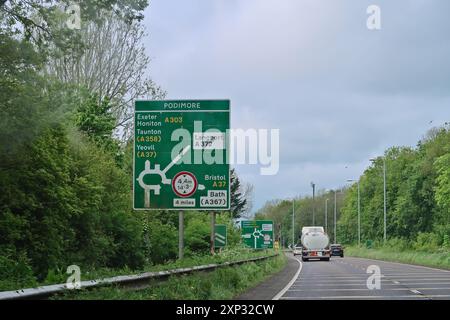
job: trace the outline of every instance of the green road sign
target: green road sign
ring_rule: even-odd
[[[242,238],[245,245],[252,248],[257,249],[262,249],[273,248],[273,221],[263,220],[258,220],[254,221],[241,221]]]
[[[134,210],[162,209],[207,210],[228,210],[230,205],[229,148],[230,100],[168,100],[166,101],[135,101],[134,167]]]
[[[215,228],[215,233],[214,244],[215,248],[221,248],[226,246],[227,244],[227,226],[225,225],[217,225],[216,223]]]

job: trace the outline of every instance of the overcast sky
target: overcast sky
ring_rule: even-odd
[[[145,14],[145,24],[149,35],[146,40],[146,47],[152,60],[150,71],[151,77],[166,90],[170,99],[199,98],[230,99],[232,107],[232,128],[280,128],[280,170],[276,176],[260,176],[258,166],[238,166],[237,170],[243,180],[254,185],[254,212],[268,200],[311,194],[310,182],[314,181],[319,189],[332,189],[345,185],[347,179],[358,177],[370,163],[369,158],[382,154],[386,148],[397,145],[413,146],[432,126],[442,124],[450,119],[450,1],[446,0],[242,0],[152,0]],[[366,29],[367,7],[376,3],[381,9],[381,30],[375,31]]]

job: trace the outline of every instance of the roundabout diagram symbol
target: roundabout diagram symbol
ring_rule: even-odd
[[[173,190],[178,196],[183,197],[188,197],[195,193],[196,189],[197,191],[198,183],[196,177],[191,173],[186,171],[182,171],[175,175],[173,179],[172,180],[172,186]]]

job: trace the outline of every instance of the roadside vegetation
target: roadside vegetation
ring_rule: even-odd
[[[391,246],[387,245],[383,246],[369,248],[353,246],[345,248],[346,255],[356,257],[397,262],[401,263],[412,264],[450,270],[450,251],[441,250],[435,252],[414,250],[410,248],[406,248],[403,250],[399,250],[399,246]]]
[[[161,264],[148,264],[140,269],[133,269],[128,267],[120,268],[112,268],[102,267],[95,269],[81,270],[81,281],[99,279],[123,275],[136,274],[146,272],[153,272],[177,269],[210,264],[221,264],[225,262],[231,262],[267,256],[275,254],[274,250],[260,250],[256,251],[242,246],[234,246],[219,251],[214,255],[207,253],[193,253],[181,260],[169,260]],[[26,283],[23,279],[23,287],[35,287],[39,285],[45,285],[66,283],[69,274],[65,273],[65,270],[51,270],[43,281],[38,281],[34,278],[30,277]],[[17,289],[17,279],[11,278],[0,279],[0,291],[11,290]]]
[[[145,300],[223,300],[232,299],[248,290],[269,277],[269,276],[282,270],[286,263],[286,256],[282,254],[275,257],[265,260],[255,262],[247,263],[241,265],[221,268],[210,272],[202,272],[189,275],[173,276],[166,281],[158,283],[154,283],[151,287],[140,290],[129,290],[116,286],[110,286],[92,290],[86,290],[79,292],[72,292],[53,298],[56,299],[90,299]]]
[[[2,1],[0,5],[0,290],[10,290],[50,283],[65,282],[68,265],[79,265],[83,276],[93,278],[176,266],[178,235],[178,213],[169,211],[132,211],[132,128],[133,102],[135,98],[162,99],[167,93],[147,76],[151,61],[144,50],[145,30],[142,22],[143,12],[148,3],[144,0],[107,1],[95,0],[81,2],[81,29],[72,29],[67,26],[70,17],[59,8],[70,1]],[[220,260],[235,249],[213,258],[207,257],[209,250],[210,219],[206,212],[188,212],[185,219],[186,264]],[[239,247],[240,237],[234,221],[249,210],[251,188],[240,182],[234,170],[231,174],[232,209],[217,216],[218,223],[227,224],[229,245],[234,248]],[[236,257],[246,256],[239,253]]]

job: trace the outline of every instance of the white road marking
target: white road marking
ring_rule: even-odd
[[[339,283],[354,282],[358,282],[365,281],[365,279],[348,279],[326,280],[317,280],[305,279],[301,279],[296,282],[301,283],[307,284],[334,283]],[[401,280],[403,284],[408,283],[409,283],[413,284],[417,282],[422,282],[426,281],[431,283],[433,282],[437,282],[439,283],[443,281],[445,282],[450,280],[449,279],[435,278],[429,279],[431,278],[418,278],[416,279],[399,279]],[[381,281],[384,282],[393,282],[394,280],[387,279],[382,277]]]
[[[450,270],[441,269],[423,266],[418,265],[414,265],[396,262],[387,261],[383,260],[378,260],[374,259],[364,258],[350,257],[354,259],[358,259],[374,261],[382,263],[393,264],[410,267],[413,268],[422,268],[432,270],[436,270],[438,271],[450,273]],[[393,268],[388,268],[391,269]],[[393,270],[395,270],[394,268]]]
[[[305,292],[316,291],[314,292],[323,291],[372,291],[366,288],[323,288],[321,289],[289,289],[289,292]],[[419,288],[412,290],[413,289],[403,288],[389,288],[387,289],[383,289],[381,290],[390,291],[410,291],[416,294],[421,294],[423,293],[417,290],[446,290],[450,289],[450,288]]]
[[[400,279],[403,283],[405,282],[409,282],[426,281],[450,281],[450,279],[448,278],[406,278],[404,279]]]
[[[316,284],[313,286],[358,286],[360,285],[366,287],[366,283],[360,282],[362,283],[326,283]],[[446,281],[448,282],[443,282],[433,283],[427,282],[413,283],[414,286],[421,285],[450,285],[450,282]],[[386,286],[395,286],[402,285],[402,283],[398,282],[389,283],[388,281],[388,283],[384,283],[381,285]],[[304,287],[306,283],[302,283],[304,284],[295,284],[291,287],[293,288],[298,287]]]
[[[440,273],[438,272],[402,272],[397,270],[397,272],[391,271],[384,269],[382,270],[384,271],[383,274],[386,275],[435,275]],[[440,274],[443,276],[450,276],[450,275],[444,274]]]
[[[410,276],[406,275],[386,275],[385,273],[384,277],[387,278],[385,277],[394,278],[392,277],[399,278],[408,278],[415,279],[423,277],[428,278],[437,278],[446,279],[450,279],[450,277],[440,274],[433,274],[415,275]]]
[[[299,268],[294,276],[291,280],[278,294],[274,296],[272,300],[279,300],[290,288],[297,280],[297,279],[299,276],[302,269],[302,262],[298,259],[294,257],[294,258],[299,264]]]
[[[392,277],[399,278],[404,278],[419,279],[424,278],[433,279],[437,278],[450,280],[450,277],[448,277],[441,275],[419,275],[415,276],[401,275],[382,274],[381,277],[384,278],[394,278]],[[351,278],[366,277],[366,274],[362,274],[360,275],[349,276],[335,277],[331,277],[323,276],[325,277],[318,276],[314,276],[309,279],[325,279],[329,280],[336,279],[342,279]]]
[[[434,283],[426,282],[414,283],[412,284],[416,286],[419,285],[433,285],[437,284],[442,285],[449,285],[450,283],[450,282],[446,281],[448,282],[442,282]],[[400,282],[399,284],[401,284]]]
[[[308,277],[308,279],[341,279],[352,278],[356,278],[360,277],[367,278],[367,274],[366,273],[362,274],[363,273],[359,274],[350,275],[340,276],[326,276],[328,275],[321,276],[317,276],[317,275]],[[384,275],[381,276],[384,277]]]
[[[358,283],[351,283],[353,284],[345,283],[341,284],[341,283],[320,284],[314,285],[315,286],[356,286],[362,286],[365,288],[367,288],[365,280],[364,282]],[[396,284],[390,283],[383,283],[383,286],[396,286]],[[304,283],[303,285],[293,285],[292,288],[299,287],[304,287]],[[422,283],[425,284],[430,284],[428,283]]]
[[[383,296],[333,296],[311,297],[293,297],[289,296],[287,297],[283,297],[282,300],[305,300],[310,299],[314,300],[319,299],[381,299],[392,300],[392,298],[416,298],[425,299],[425,297],[421,295],[409,295],[391,296],[387,296],[381,295]],[[450,297],[450,295],[441,295],[443,296],[438,296],[440,297]],[[434,296],[430,295],[432,296],[426,296],[429,297],[438,297]]]
[[[450,290],[450,287],[434,287],[432,288],[415,288],[418,290]]]
[[[369,290],[363,285],[367,275],[364,273],[360,273],[359,269],[366,271],[365,267],[348,261],[336,260],[331,262],[347,265],[359,270],[354,274],[349,274],[335,275],[329,271],[321,275],[313,274],[304,278],[300,278],[300,273],[302,266],[301,262],[298,260],[301,265],[299,270],[296,275],[284,289],[274,297],[274,300],[288,300],[344,299],[382,299],[386,300],[399,299],[418,299],[449,298],[450,282],[450,271],[427,267],[397,263],[372,259],[361,259],[362,261],[367,260],[380,262],[382,269],[382,290],[386,291],[393,291],[391,295],[380,294],[380,295],[346,295],[343,291],[355,292],[357,294],[363,291],[367,294]],[[317,297],[313,295],[301,296],[292,296],[292,294],[298,293],[303,294],[311,292],[326,294],[327,290],[333,296],[321,296]],[[383,264],[389,264],[391,263],[410,268],[405,272],[388,266],[384,269]],[[434,295],[421,293],[425,290],[434,291],[445,290],[443,294],[438,294]],[[312,286],[309,290],[306,286]],[[411,294],[405,295],[405,291]],[[344,295],[338,295],[342,292]]]
[[[308,283],[312,284],[317,283],[327,283],[334,282],[332,283],[347,282],[359,282],[363,281],[365,282],[367,278],[365,279],[341,279],[330,281],[332,280],[315,280],[305,279],[301,279],[297,282],[302,283]],[[381,279],[381,281],[386,282],[390,282],[390,280],[386,279]]]

